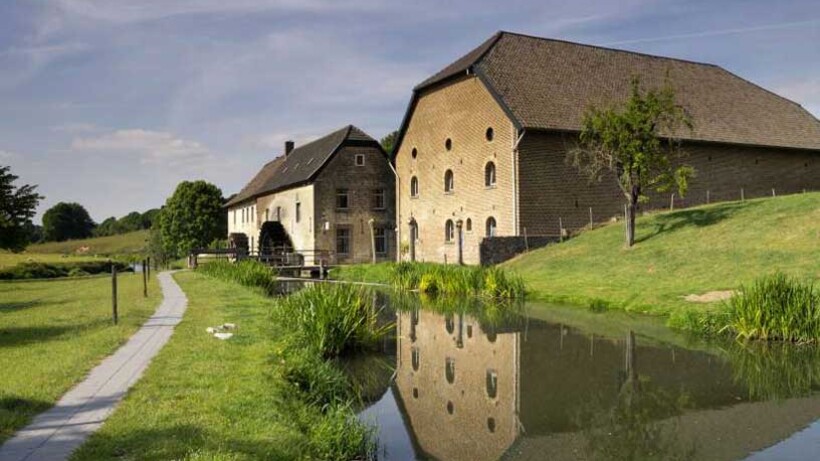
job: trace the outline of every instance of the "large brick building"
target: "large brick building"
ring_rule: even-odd
[[[404,259],[458,262],[460,252],[465,263],[491,262],[508,257],[526,235],[531,243],[543,242],[559,234],[559,229],[577,230],[592,221],[603,222],[622,213],[624,200],[613,179],[591,184],[566,162],[568,150],[575,145],[585,111],[592,106],[611,106],[627,100],[632,77],[639,77],[643,88],[658,88],[668,81],[675,91],[678,101],[694,119],[694,129],[679,133],[688,156],[686,162],[697,170],[686,197],[675,201],[675,207],[719,201],[820,189],[820,122],[799,105],[732,74],[719,66],[501,32],[416,87],[402,125],[394,152],[399,181],[397,211],[400,238],[406,249]],[[647,207],[668,207],[673,197],[654,195]]]
[[[339,263],[367,262],[372,260],[374,249],[377,260],[392,260],[395,254],[395,178],[386,154],[378,142],[356,127],[350,125],[295,149],[292,142],[286,143],[284,154],[265,165],[240,192],[227,203],[229,240],[245,244],[251,253],[267,253],[279,251],[302,254],[309,265],[317,254],[330,255],[330,262]]]

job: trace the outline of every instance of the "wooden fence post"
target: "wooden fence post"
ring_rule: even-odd
[[[709,204],[710,202],[710,192],[708,189],[706,192],[706,203]]]
[[[592,207],[589,207],[589,216],[590,228],[593,228],[594,226],[593,216]]]
[[[529,251],[528,238],[527,233],[527,229],[525,226],[523,229],[524,235],[525,251],[527,252]]]
[[[111,265],[112,287],[112,310],[113,322],[116,326],[118,323],[118,317],[117,294],[117,272],[115,264],[112,261]]]
[[[741,200],[742,202],[745,201],[745,193],[743,188],[741,188]]]
[[[148,295],[147,286],[147,281],[148,279],[146,266],[147,268],[147,262],[144,258],[142,261],[142,268],[143,290],[143,294],[146,299]]]
[[[670,199],[670,211],[673,211],[674,209],[674,203],[675,195],[676,194],[672,193]]]
[[[559,217],[559,242],[563,242],[563,226],[562,219],[563,218]]]

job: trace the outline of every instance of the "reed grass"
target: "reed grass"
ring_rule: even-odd
[[[384,309],[374,292],[365,288],[348,285],[315,285],[282,299],[273,313],[274,321],[282,325],[288,330],[296,343],[316,351],[322,358],[335,358],[355,351],[374,348],[393,328],[393,323],[381,321],[379,315]]]
[[[516,298],[525,296],[525,288],[523,279],[518,275],[497,267],[446,265],[427,263],[402,262],[394,265],[391,277],[391,283],[396,287],[408,290],[418,290],[423,293],[434,295],[438,294],[455,295],[474,295],[495,298]]]
[[[724,329],[734,332],[739,338],[769,340],[779,340],[793,342],[813,342],[820,339],[820,291],[816,291],[812,283],[804,283],[797,279],[781,273],[776,273],[761,278],[748,287],[742,287],[739,294],[728,300],[727,307],[729,320]]]
[[[201,273],[205,275],[225,281],[237,283],[241,285],[262,290],[266,295],[273,295],[276,291],[277,283],[275,279],[275,275],[270,267],[253,260],[245,260],[233,263],[226,260],[216,260],[211,262],[203,263],[197,267],[197,272]]]

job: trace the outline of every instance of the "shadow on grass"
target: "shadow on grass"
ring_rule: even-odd
[[[654,217],[654,228],[650,233],[642,235],[636,236],[636,244],[650,239],[662,234],[674,232],[687,227],[704,227],[716,224],[737,214],[761,203],[758,201],[748,201],[746,202],[736,202],[721,204],[707,208],[687,209],[674,212],[659,214]]]
[[[70,325],[68,326],[53,326],[31,327],[8,327],[0,328],[0,348],[9,347],[13,347],[50,340],[58,337],[78,328]]]
[[[33,416],[50,408],[53,404],[45,401],[18,397],[11,395],[0,398],[0,445],[6,439],[12,436],[15,431],[21,428],[30,421]]]
[[[179,460],[286,459],[292,454],[285,451],[281,444],[273,440],[252,440],[237,438],[227,438],[211,433],[199,426],[187,424],[182,424],[159,429],[135,429],[113,435],[99,433],[95,435],[75,453],[72,460],[119,459],[175,459]]]
[[[0,314],[10,313],[32,308],[41,307],[48,307],[67,304],[67,301],[45,301],[37,299],[37,300],[22,301],[16,302],[0,302]]]

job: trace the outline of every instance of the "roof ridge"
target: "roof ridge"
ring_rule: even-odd
[[[658,59],[676,61],[686,63],[721,68],[717,64],[680,58],[653,54],[600,45],[571,41],[572,40],[543,37],[511,31],[501,30],[497,34],[516,36],[540,41],[555,42],[609,51],[624,53]]]

